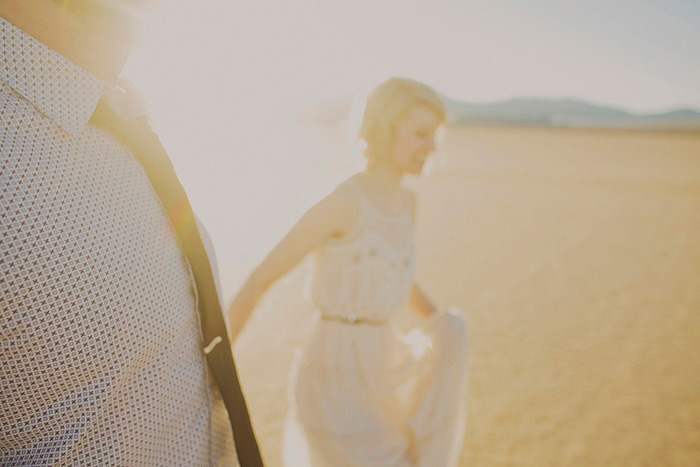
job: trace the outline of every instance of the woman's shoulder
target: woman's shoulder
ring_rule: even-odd
[[[360,206],[367,201],[370,196],[366,191],[372,191],[362,187],[367,185],[362,179],[363,173],[357,173],[339,184],[337,189],[342,193],[341,196],[345,196],[349,201],[355,205]],[[397,191],[399,208],[402,211],[406,211],[410,212],[412,217],[415,210],[416,200],[415,192],[410,188],[403,185],[398,187]]]
[[[360,205],[360,201],[354,188],[348,179],[341,182],[313,208],[329,222],[334,225],[335,236],[340,236],[352,229],[358,220],[361,212]]]
[[[361,200],[360,195],[361,194],[354,176],[349,177],[338,184],[328,197],[333,199],[333,202],[339,206],[337,207],[348,209],[355,211],[359,208],[359,204]]]

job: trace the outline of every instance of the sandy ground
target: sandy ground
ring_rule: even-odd
[[[469,321],[470,349],[469,423],[461,458],[463,466],[700,466],[700,135],[653,132],[478,127],[450,128],[427,176],[409,181],[420,197],[417,237],[417,278],[438,305],[460,305]],[[270,289],[235,348],[245,390],[267,464],[279,466],[281,433],[286,407],[286,382],[293,349],[302,342],[312,310],[301,294],[308,265],[303,264]]]

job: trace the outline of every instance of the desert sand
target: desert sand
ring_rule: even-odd
[[[460,463],[465,466],[700,466],[700,134],[646,131],[488,127],[448,127],[441,147],[423,177],[407,181],[419,196],[416,238],[417,279],[439,306],[459,305],[468,321],[470,338],[468,424]],[[309,264],[303,263],[269,291],[234,348],[256,430],[268,465],[279,466],[281,434],[287,405],[286,383],[293,350],[302,342],[314,311],[302,293]]]

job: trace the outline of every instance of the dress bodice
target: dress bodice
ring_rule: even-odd
[[[328,241],[314,253],[314,270],[311,283],[311,297],[316,307],[327,317],[336,317],[349,320],[366,320],[372,322],[382,322],[403,306],[407,299],[412,285],[414,264],[412,218],[410,206],[406,205],[399,215],[391,216],[379,212],[371,203],[354,180],[350,179],[344,183],[348,185],[347,189],[353,190],[359,202],[359,216],[353,228],[341,238]]]

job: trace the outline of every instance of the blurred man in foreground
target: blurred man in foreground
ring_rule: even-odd
[[[237,465],[262,465],[233,363],[212,270],[213,266],[185,195],[156,136],[144,125],[143,111],[116,82],[128,55],[138,43],[140,0],[4,0],[0,5],[0,271],[0,465]]]

